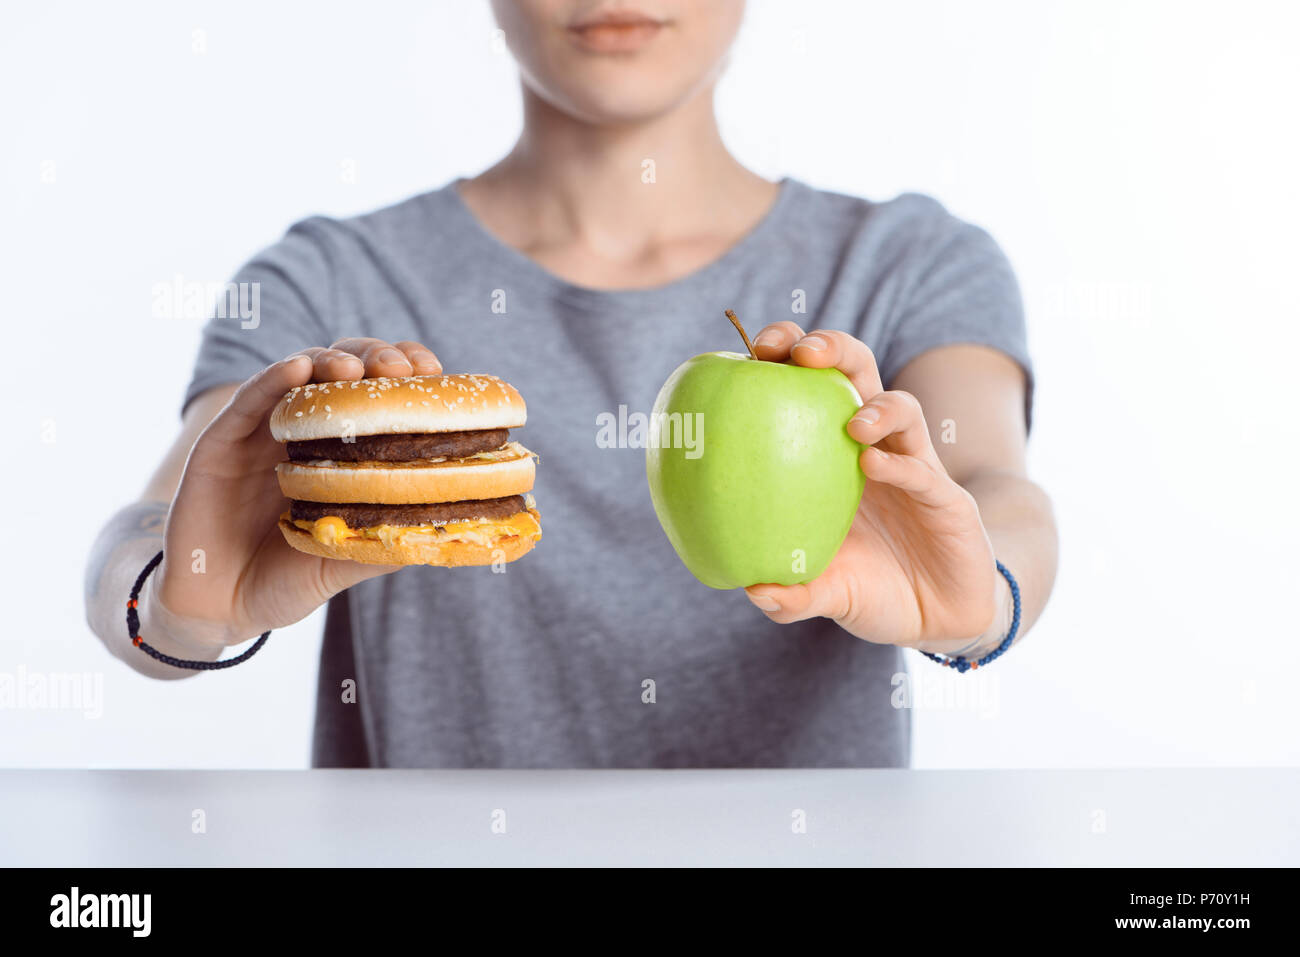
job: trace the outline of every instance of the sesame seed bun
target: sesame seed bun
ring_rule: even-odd
[[[526,423],[526,406],[517,389],[493,375],[455,374],[405,377],[388,377],[309,384],[292,389],[274,408],[269,425],[274,439],[285,442],[367,435],[422,433],[518,428]]]
[[[303,501],[346,504],[355,503],[401,505],[478,500],[523,494],[534,488],[535,464],[533,454],[517,442],[510,442],[503,449],[477,457],[449,460],[445,462],[413,464],[364,462],[357,463],[339,462],[319,463],[283,462],[277,466],[277,475],[282,492],[288,498]]]

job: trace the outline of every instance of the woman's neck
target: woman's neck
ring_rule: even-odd
[[[590,125],[561,112],[525,88],[525,130],[511,153],[490,170],[460,185],[461,196],[483,225],[501,240],[567,280],[600,288],[642,288],[667,283],[712,262],[758,223],[774,201],[778,187],[742,167],[724,147],[713,115],[712,90],[706,90],[672,112],[649,121],[616,125]]]

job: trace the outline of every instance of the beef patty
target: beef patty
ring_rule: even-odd
[[[431,458],[461,458],[480,452],[495,450],[507,443],[509,429],[497,429],[419,434],[395,434],[356,436],[351,442],[336,438],[288,442],[286,447],[290,461],[329,460],[350,462],[369,461],[406,461]]]
[[[405,526],[443,523],[460,520],[506,518],[525,510],[525,499],[520,495],[497,498],[444,503],[399,505],[335,504],[292,500],[289,514],[293,520],[313,521],[328,516],[338,516],[352,529],[381,525]]]

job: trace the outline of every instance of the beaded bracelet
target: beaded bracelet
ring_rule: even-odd
[[[996,561],[996,568],[1008,582],[1013,600],[1013,615],[1008,634],[995,650],[974,662],[969,661],[963,656],[949,657],[922,651],[922,654],[939,664],[953,668],[960,673],[979,668],[993,661],[1010,648],[1017,634],[1021,618],[1021,596],[1017,581],[1012,574],[1000,561]]]
[[[247,660],[259,651],[271,634],[269,630],[261,635],[251,648],[234,658],[218,661],[205,661],[178,659],[160,652],[143,641],[139,633],[138,599],[146,578],[160,564],[164,553],[160,551],[145,567],[137,578],[129,594],[126,616],[129,637],[134,645],[153,658],[161,662],[178,668],[194,670],[218,670],[228,668]]]

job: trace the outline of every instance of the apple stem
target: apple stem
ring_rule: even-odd
[[[744,342],[751,357],[755,360],[759,359],[749,338],[743,326],[734,311],[730,309],[726,309],[725,314],[738,331]]]

